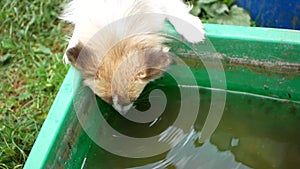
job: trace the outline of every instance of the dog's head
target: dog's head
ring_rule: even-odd
[[[76,46],[69,48],[66,52],[68,59],[75,68],[81,71],[85,84],[91,88],[95,94],[102,98],[105,102],[112,104],[115,109],[121,113],[125,113],[129,110],[133,103],[139,96],[145,87],[149,82],[161,77],[164,71],[172,61],[168,55],[169,48],[161,44],[166,40],[159,35],[138,35],[127,38],[116,44],[107,51],[104,56],[99,57],[97,54],[97,49],[91,48],[79,42]]]

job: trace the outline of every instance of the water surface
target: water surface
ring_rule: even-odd
[[[148,158],[127,158],[118,156],[107,152],[94,143],[90,148],[83,165],[84,169],[111,169],[126,168],[151,169],[155,168],[180,169],[217,169],[221,168],[225,169],[234,168],[288,169],[299,168],[300,164],[300,103],[271,98],[250,94],[227,91],[227,97],[225,109],[221,120],[217,128],[211,137],[203,143],[199,143],[199,135],[203,133],[202,129],[206,119],[211,102],[211,89],[199,87],[200,101],[200,109],[195,124],[191,125],[191,129],[180,138],[180,142],[176,139],[176,135],[171,139],[164,138],[172,145],[172,149],[159,155]],[[144,96],[135,104],[136,109],[141,111],[146,110],[150,107],[148,100],[148,94],[152,87],[161,90],[166,94],[167,100],[167,106],[163,114],[153,122],[144,124],[132,122],[117,113],[113,109],[109,109],[109,113],[105,115],[106,119],[111,126],[123,134],[133,137],[142,138],[160,135],[165,131],[171,131],[172,125],[177,117],[181,99],[189,99],[192,101],[193,98],[180,98],[179,89],[177,86],[151,85],[153,86],[146,88]],[[180,134],[180,129],[175,129],[172,130]],[[98,104],[104,104],[99,99]]]

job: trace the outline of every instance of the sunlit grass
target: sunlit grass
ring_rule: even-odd
[[[1,70],[0,79],[1,79],[0,88],[0,168],[22,168],[48,112],[57,92],[68,69],[62,62],[62,56],[67,44],[66,39],[67,26],[57,18],[62,9],[62,0],[39,0],[35,1],[31,0],[0,0],[0,72]]]

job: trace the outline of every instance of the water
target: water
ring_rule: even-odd
[[[93,144],[86,156],[82,168],[89,169],[117,169],[122,168],[151,169],[155,168],[180,169],[195,169],[199,168],[206,169],[252,168],[271,169],[275,168],[286,169],[299,168],[300,164],[300,103],[270,98],[244,93],[240,93],[227,91],[227,97],[225,109],[221,120],[217,128],[211,137],[203,143],[199,143],[199,135],[203,132],[202,129],[206,119],[211,102],[211,90],[207,88],[199,88],[200,100],[200,109],[195,123],[191,125],[191,129],[181,137],[181,141],[175,145],[168,151],[150,158],[127,158],[115,155],[104,150],[97,145]],[[180,105],[180,97],[179,90],[177,86],[153,85],[145,89],[146,93],[135,105],[138,110],[145,110],[151,107],[147,99],[148,94],[152,87],[160,89],[165,92],[167,99],[167,106],[165,112],[154,122],[143,124],[132,122],[123,117],[110,108],[105,111],[109,114],[105,114],[106,119],[111,126],[120,132],[131,137],[144,138],[159,135],[171,126],[176,119]],[[175,143],[176,139],[169,139],[169,144]],[[99,100],[97,104],[106,104]],[[184,98],[192,101],[194,98]]]

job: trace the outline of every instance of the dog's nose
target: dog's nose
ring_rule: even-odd
[[[126,100],[127,99],[123,99],[122,97],[117,96],[113,96],[113,105],[112,105],[116,111],[117,109],[117,111],[122,114],[126,114],[131,107],[132,107],[132,103],[131,102]]]
[[[113,106],[115,109],[116,110],[121,114],[125,114],[129,111],[132,106],[132,103],[119,104],[117,103],[118,104],[113,104]]]

